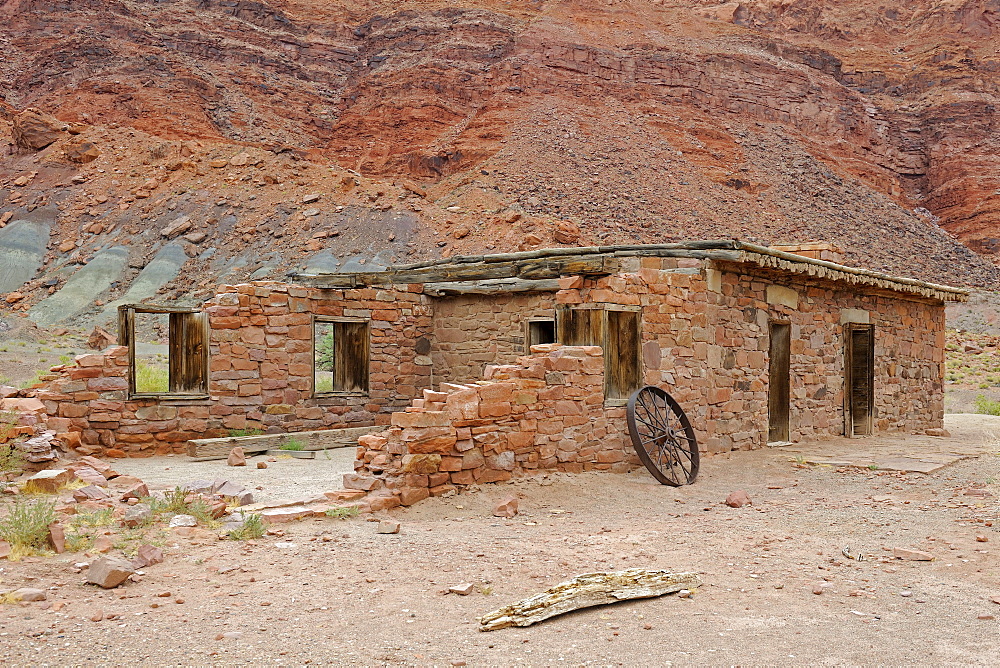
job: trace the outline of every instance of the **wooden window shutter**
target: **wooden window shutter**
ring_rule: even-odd
[[[205,394],[208,390],[208,322],[206,313],[169,313],[169,392],[180,393]]]
[[[594,345],[603,347],[605,335],[605,311],[598,309],[585,309],[562,306],[557,313],[557,341],[565,345],[578,346]]]
[[[363,392],[368,390],[369,362],[369,327],[367,322],[339,322],[334,324],[333,333],[333,390],[343,392]]]
[[[637,311],[624,311],[608,310],[606,314],[605,374],[605,395],[607,399],[627,399],[631,393],[642,386],[641,340],[640,327],[641,313]]]

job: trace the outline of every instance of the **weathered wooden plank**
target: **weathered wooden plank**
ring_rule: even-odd
[[[655,597],[697,587],[702,583],[700,577],[694,573],[673,573],[662,570],[636,569],[613,572],[588,573],[559,584],[543,592],[484,615],[480,619],[479,631],[490,631],[513,626],[528,626],[552,617],[583,608],[614,603],[625,600]]]
[[[233,447],[239,446],[247,453],[255,453],[264,452],[270,449],[280,449],[281,445],[293,440],[302,444],[304,450],[312,451],[356,446],[358,438],[363,435],[383,430],[385,426],[364,426],[324,430],[306,431],[281,434],[215,438],[216,439],[193,439],[188,441],[187,452],[189,457],[200,459],[225,459]]]
[[[432,296],[470,294],[482,294],[486,295],[525,292],[546,292],[559,290],[559,284],[558,279],[539,279],[535,280],[515,279],[501,279],[492,281],[428,283],[424,285],[424,293]]]

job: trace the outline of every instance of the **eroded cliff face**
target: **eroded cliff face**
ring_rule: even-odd
[[[206,281],[224,257],[250,272],[308,265],[313,252],[330,256],[325,266],[343,266],[346,256],[384,260],[571,243],[651,242],[693,237],[732,236],[763,242],[827,240],[843,245],[850,262],[934,280],[990,285],[996,270],[953,240],[992,258],[1000,257],[1000,173],[996,102],[1000,70],[1000,0],[906,3],[906,7],[818,0],[757,0],[739,3],[622,0],[489,2],[261,0],[62,1],[13,0],[0,7],[0,89],[11,108],[2,114],[11,133],[17,111],[37,106],[81,133],[37,153],[22,147],[0,165],[0,182],[39,171],[5,206],[17,220],[49,216],[53,237],[39,277],[69,254],[86,259],[116,243],[126,245],[136,269],[173,239],[140,236],[144,228],[182,213],[193,217],[206,236],[189,248],[188,280]],[[294,188],[324,190],[326,206],[304,217]],[[89,140],[101,156],[93,162],[68,158]],[[242,152],[253,154],[250,164],[217,165]],[[172,295],[192,287],[175,278]],[[200,257],[206,244],[212,244],[214,260]]]

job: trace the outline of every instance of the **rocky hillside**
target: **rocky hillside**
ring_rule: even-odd
[[[0,136],[8,144],[0,166],[0,288],[10,308],[45,326],[107,320],[119,302],[203,298],[218,282],[280,276],[292,269],[352,269],[433,256],[558,245],[735,237],[766,243],[825,240],[841,245],[851,263],[945,283],[996,286],[1000,239],[1000,158],[996,103],[1000,78],[1000,0],[914,0],[906,8],[815,0],[756,0],[740,3],[657,0],[459,2],[272,0],[9,0],[0,7]]]

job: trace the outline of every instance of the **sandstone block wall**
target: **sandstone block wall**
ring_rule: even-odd
[[[565,277],[557,294],[429,298],[418,285],[326,291],[268,282],[223,287],[205,306],[210,325],[209,398],[128,398],[126,348],[113,348],[100,355],[83,355],[70,367],[57,367],[37,396],[44,402],[49,428],[66,435],[88,455],[111,449],[132,456],[183,450],[187,439],[225,436],[230,429],[258,428],[271,433],[378,424],[387,426],[401,414],[442,412],[446,398],[424,394],[435,386],[447,395],[476,388],[484,364],[489,383],[509,382],[525,393],[525,402],[511,404],[511,414],[466,416],[488,423],[427,425],[435,427],[530,434],[543,440],[495,451],[479,432],[455,440],[476,443],[486,463],[468,469],[442,470],[425,488],[467,482],[466,470],[488,478],[540,468],[582,469],[622,462],[596,460],[603,447],[588,443],[607,438],[615,449],[624,426],[623,411],[596,399],[603,393],[603,369],[587,351],[587,372],[556,383],[559,360],[576,358],[565,348],[519,357],[527,318],[551,315],[554,306],[603,305],[641,309],[643,382],[663,386],[676,397],[692,420],[702,450],[714,452],[761,447],[767,439],[769,322],[780,321],[791,325],[791,440],[843,434],[845,321],[867,321],[875,326],[875,430],[880,431],[922,431],[943,425],[944,308],[938,303],[900,296],[858,292],[843,284],[733,263],[712,263],[694,258],[625,257],[621,273],[598,278]],[[324,317],[361,318],[370,321],[370,386],[368,392],[313,396],[313,318]],[[570,410],[571,403],[599,425],[584,438]],[[402,430],[383,437],[397,450],[415,432]],[[496,467],[485,458],[512,451],[513,468]],[[569,404],[547,404],[556,394],[573,395]],[[385,455],[436,454],[454,458],[450,450],[441,453],[393,452]],[[365,467],[386,465],[374,455]]]
[[[766,443],[768,422],[769,321],[775,320],[791,324],[791,440],[844,434],[844,319],[864,314],[875,327],[875,430],[880,431],[920,431],[943,426],[944,309],[940,304],[894,296],[871,295],[796,275],[750,268],[740,264],[713,265],[697,259],[636,258],[623,274],[575,281],[573,287],[557,292],[556,302],[570,305],[597,303],[629,305],[642,307],[642,351],[644,383],[663,386],[680,402],[697,432],[700,448],[712,452],[760,447]]]
[[[599,347],[572,347],[553,344],[532,347],[532,354],[519,358],[516,364],[487,367],[484,381],[468,384],[441,384],[441,391],[428,391],[403,412],[394,413],[389,430],[360,437],[355,472],[344,477],[345,488],[365,490],[382,499],[376,506],[410,505],[420,500],[471,484],[503,481],[537,470],[583,471],[588,470],[624,471],[638,462],[627,440],[623,408],[604,409],[603,353]]]
[[[45,403],[49,427],[66,436],[72,446],[84,454],[110,453],[119,456],[142,456],[184,451],[188,439],[222,437],[231,429],[255,428],[274,433],[387,423],[391,412],[404,407],[430,385],[430,358],[416,354],[418,342],[432,333],[431,310],[421,286],[400,286],[390,289],[326,290],[301,288],[278,283],[264,282],[224,287],[205,305],[210,327],[209,398],[128,398],[128,348],[115,346],[99,354],[79,356],[72,365],[53,367],[53,376],[35,395]],[[349,317],[370,319],[371,354],[368,392],[328,396],[313,395],[313,316]]]
[[[515,363],[518,357],[527,353],[525,338],[525,322],[532,317],[554,318],[554,295],[550,292],[503,295],[471,295],[442,298],[434,300],[434,346],[431,354],[434,365],[434,383],[475,381],[481,378],[485,368],[489,365]]]
[[[390,411],[405,407],[431,383],[431,358],[416,352],[422,339],[429,348],[432,332],[432,308],[420,285],[333,290],[297,287],[271,281],[225,287],[205,305],[211,326],[210,381],[213,409],[223,429],[257,427],[272,433],[380,423],[388,424]],[[313,316],[368,319],[370,330],[369,390],[365,393],[314,396],[313,391]]]

